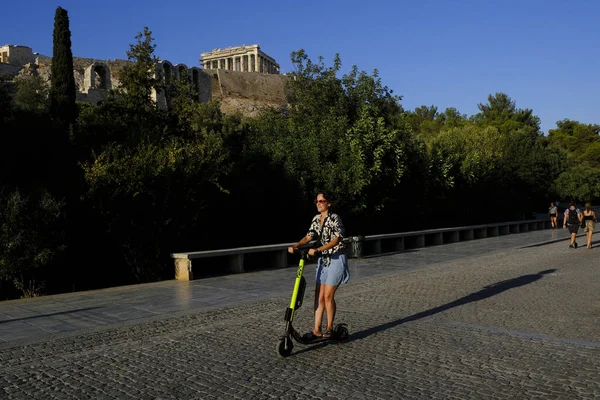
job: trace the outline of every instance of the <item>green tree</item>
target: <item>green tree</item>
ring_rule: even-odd
[[[557,128],[549,130],[548,138],[551,146],[557,149],[564,151],[571,162],[576,163],[588,163],[592,168],[600,167],[600,125],[594,124],[585,124],[566,119],[557,122]]]
[[[497,166],[499,172],[495,178],[498,188],[503,188],[497,192],[496,198],[506,204],[518,202],[520,208],[525,211],[533,211],[538,210],[547,202],[548,198],[554,198],[556,194],[554,190],[554,181],[558,176],[568,165],[562,153],[556,149],[549,146],[545,137],[541,136],[532,136],[529,130],[525,128],[503,135],[503,143],[504,155]]]
[[[0,73],[0,109],[4,110],[3,115],[0,116],[0,121],[7,117],[8,114],[13,106],[13,98],[15,89],[13,80],[12,82],[12,77],[4,73]]]
[[[22,109],[27,111],[38,112],[44,112],[48,109],[49,101],[49,87],[44,79],[39,76],[25,76],[17,78],[16,82],[16,91],[14,100],[16,105]]]
[[[61,7],[57,7],[55,17],[53,40],[53,52],[51,72],[50,109],[53,116],[59,121],[66,126],[73,123],[76,118],[76,89],[74,77],[73,58],[71,48],[71,33],[69,27],[69,20],[67,11]]]
[[[465,125],[467,122],[467,117],[465,114],[461,114],[457,109],[453,107],[449,107],[442,113],[437,115],[437,119],[443,124],[446,129],[458,127]]]
[[[407,118],[411,127],[413,132],[424,139],[428,139],[437,135],[440,131],[442,127],[442,123],[437,119],[438,115],[438,110],[436,106],[427,106],[423,105],[421,106],[414,109],[416,110],[407,112]]]
[[[408,111],[406,115],[413,132],[428,144],[443,130],[447,130],[452,128],[461,127],[467,123],[467,119],[466,115],[461,114],[454,108],[448,108],[443,112],[439,112],[436,106],[424,106],[416,107],[414,111]]]
[[[60,228],[59,222],[63,217],[61,208],[64,204],[55,200],[47,191],[35,189],[28,195],[24,195],[18,190],[5,194],[0,194],[0,279],[11,282],[21,293],[22,297],[33,297],[41,295],[44,287],[48,269],[57,261],[65,249],[64,242],[64,233]]]
[[[289,82],[290,106],[287,114],[282,114],[279,109],[265,112],[253,123],[253,132],[247,145],[258,153],[268,156],[273,164],[280,166],[289,178],[297,183],[307,198],[312,198],[318,190],[324,190],[338,197],[337,207],[362,216],[370,215],[374,218],[382,215],[382,211],[401,196],[401,188],[408,190],[409,181],[406,177],[415,162],[421,161],[425,151],[412,134],[400,103],[400,98],[383,85],[376,70],[372,75],[360,71],[354,66],[348,74],[338,77],[341,66],[341,59],[336,55],[331,66],[326,66],[321,57],[316,63],[309,59],[304,50],[292,53],[292,60],[295,70]],[[413,190],[413,194],[416,199],[419,194]]]
[[[464,189],[464,185],[477,185],[493,176],[499,162],[504,154],[502,136],[496,128],[490,126],[483,128],[472,126],[466,126],[461,128],[453,128],[442,132],[433,140],[431,150],[431,167],[434,171],[433,176],[437,178],[446,189],[455,187],[458,185],[460,189]]]
[[[555,183],[557,192],[561,198],[565,199],[583,201],[588,201],[596,203],[600,200],[600,168],[591,166],[587,163],[582,163],[566,170],[558,176]]]
[[[473,121],[481,126],[492,125],[503,134],[520,129],[524,129],[533,137],[540,135],[540,118],[534,115],[532,109],[520,109],[516,107],[516,103],[507,95],[503,93],[495,93],[497,94],[488,96],[488,103],[483,103],[477,104],[480,112],[472,117]]]
[[[159,91],[165,89],[160,84],[160,79],[156,75],[156,67],[158,60],[154,53],[156,47],[152,33],[148,27],[144,27],[143,31],[138,33],[135,38],[137,43],[131,44],[127,54],[128,60],[133,62],[125,67],[119,77],[121,86],[118,91],[119,95],[125,97],[128,101],[132,103],[132,107],[147,107],[151,104],[151,97],[153,89]]]
[[[90,218],[98,223],[107,236],[102,238],[114,244],[109,252],[124,262],[119,267],[122,282],[147,282],[171,276],[169,254],[175,246],[181,246],[189,241],[187,233],[194,232],[194,241],[210,232],[198,232],[196,226],[210,226],[209,219],[224,190],[219,181],[228,171],[223,141],[225,120],[215,103],[199,104],[191,99],[189,85],[185,82],[171,82],[172,109],[162,110],[155,106],[150,96],[158,81],[153,78],[154,58],[151,32],[146,28],[136,38],[136,44],[130,46],[129,54],[136,61],[125,70],[123,90],[97,107],[82,107],[76,142],[84,170],[86,184],[89,189],[84,197],[86,203],[93,211]]]

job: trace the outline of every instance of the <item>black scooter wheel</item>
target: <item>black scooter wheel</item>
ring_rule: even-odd
[[[277,350],[278,354],[282,357],[286,357],[290,355],[292,351],[293,347],[293,343],[291,339],[289,337],[285,337],[280,339],[277,345]]]
[[[339,341],[347,341],[349,338],[349,332],[346,326],[346,324],[339,324],[334,328],[334,332],[335,338]]]

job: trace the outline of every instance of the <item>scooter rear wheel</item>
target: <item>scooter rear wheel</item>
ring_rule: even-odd
[[[286,337],[280,339],[277,345],[277,350],[278,354],[282,357],[286,357],[290,355],[292,351],[293,347],[293,343],[291,339],[290,338],[286,336]]]
[[[349,336],[349,332],[346,325],[342,323],[335,326],[334,331],[335,338],[339,341],[343,342],[344,341],[348,340]]]

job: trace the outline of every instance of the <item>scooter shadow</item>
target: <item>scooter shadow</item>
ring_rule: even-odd
[[[305,345],[308,346],[298,351],[293,352],[289,357],[295,356],[311,351],[320,349],[329,346],[329,345],[338,344],[337,342],[333,341],[323,341],[325,342],[316,343],[311,345],[311,344]]]
[[[530,284],[542,278],[547,274],[551,274],[557,271],[556,269],[547,269],[534,274],[530,274],[499,282],[494,283],[486,286],[480,290],[446,304],[386,323],[365,330],[350,334],[348,342],[365,338],[373,334],[410,322],[431,316],[459,306],[474,302],[483,300],[499,294],[505,291]]]
[[[311,351],[321,349],[328,346],[333,346],[342,344],[350,341],[350,336],[347,340],[341,342],[334,339],[324,341],[310,344],[303,345],[307,347],[305,347],[301,350],[296,351],[289,355],[288,357],[296,356]]]

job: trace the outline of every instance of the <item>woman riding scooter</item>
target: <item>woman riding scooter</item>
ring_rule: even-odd
[[[314,328],[302,337],[308,341],[323,338],[332,338],[336,305],[334,296],[339,285],[347,283],[350,277],[345,246],[343,242],[344,229],[341,217],[329,211],[332,204],[332,197],[324,193],[319,193],[315,201],[316,206],[319,213],[313,218],[307,235],[293,246],[288,248],[289,253],[294,253],[295,249],[313,240],[317,240],[318,248],[309,250],[309,256],[319,255],[316,272],[315,307]],[[325,310],[327,311],[327,320],[326,331],[322,333],[322,321]]]

